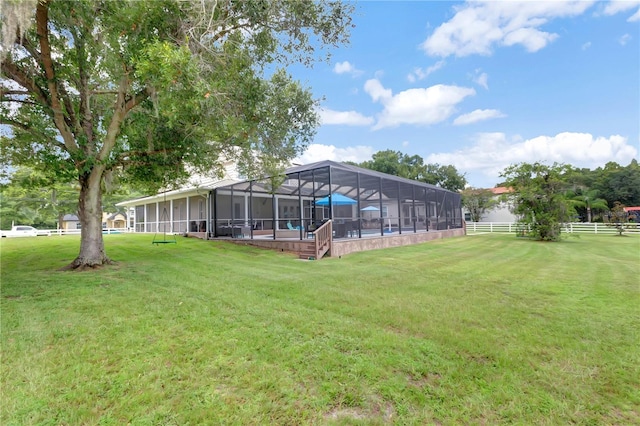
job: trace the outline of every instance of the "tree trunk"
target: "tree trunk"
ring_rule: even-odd
[[[102,231],[102,204],[101,181],[102,171],[99,167],[96,167],[89,173],[81,175],[79,179],[80,187],[78,214],[81,226],[81,242],[79,255],[74,261],[62,269],[79,269],[96,268],[113,262],[107,256],[105,252]]]

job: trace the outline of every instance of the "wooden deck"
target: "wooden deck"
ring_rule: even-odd
[[[294,253],[301,259],[310,260],[320,259],[325,256],[338,257],[351,253],[363,251],[417,244],[439,239],[465,236],[464,228],[449,230],[419,232],[380,236],[370,236],[359,238],[329,239],[328,246],[323,248],[319,252],[316,243],[316,239],[312,238],[302,240],[289,238],[285,239],[230,239],[228,240],[238,244],[255,246],[273,250]]]

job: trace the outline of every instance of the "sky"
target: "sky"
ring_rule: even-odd
[[[311,69],[300,67],[290,71],[319,98],[320,127],[314,141],[296,161],[302,164],[324,160],[363,162],[376,152],[389,149],[423,157],[426,163],[455,166],[472,187],[494,187],[501,181],[500,174],[508,165],[525,162],[562,163],[594,169],[612,161],[624,166],[640,156],[640,0],[602,1],[535,1],[357,1],[350,44],[333,50],[331,62],[317,64]]]

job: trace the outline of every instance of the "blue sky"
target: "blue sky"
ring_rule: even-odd
[[[559,162],[592,169],[614,161],[624,166],[640,156],[640,0],[606,1],[576,1],[483,1],[465,2],[443,1],[364,1],[356,3],[351,43],[333,51],[332,62],[318,64],[311,69],[295,68],[291,71],[320,98],[322,124],[314,142],[296,162],[306,163],[328,159],[339,161],[364,161],[377,151],[389,149],[422,156],[427,163],[453,164],[474,187],[492,187],[500,182],[499,173],[510,164],[539,161],[547,163]]]

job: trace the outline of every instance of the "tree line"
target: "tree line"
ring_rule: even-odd
[[[352,162],[347,163],[364,168],[421,182],[436,185],[445,189],[456,192],[460,191],[468,184],[464,174],[461,174],[453,165],[426,164],[423,158],[417,155],[410,156],[399,151],[389,150],[379,151],[372,155],[372,159],[360,163]]]
[[[535,239],[555,241],[560,238],[561,224],[570,221],[604,221],[613,224],[621,233],[627,221],[638,219],[633,215],[626,214],[624,206],[640,206],[640,168],[635,158],[628,166],[621,166],[614,161],[594,170],[573,167],[565,164],[521,163],[507,167],[501,175],[505,180],[500,184],[510,190],[501,197],[510,203],[513,212],[518,217],[518,221]],[[498,201],[490,190],[470,188],[463,191],[463,203],[470,213],[472,221],[477,221]]]
[[[20,166],[14,170],[6,181],[0,184],[0,229],[9,229],[13,224],[28,225],[41,229],[56,229],[61,226],[64,215],[77,215],[78,207],[79,185],[73,181],[59,181],[47,174],[26,166]],[[113,187],[104,190],[102,199],[103,211],[111,213],[122,212],[121,208],[116,207],[117,203],[130,199],[145,196],[143,192],[126,183],[121,182]]]
[[[530,164],[526,163],[511,166],[504,170],[501,176],[506,179],[497,185],[511,188],[515,193],[515,188],[532,189],[538,192],[552,188],[549,180],[553,178],[554,189],[560,194],[572,219],[585,222],[602,221],[604,215],[618,204],[625,206],[640,206],[640,168],[635,158],[626,166],[622,166],[614,162],[607,163],[604,167],[600,167],[593,170],[586,168],[578,168],[568,165],[555,164],[550,166],[539,163]],[[499,201],[490,190],[482,188],[467,188],[462,191],[464,205],[471,214],[473,221],[479,221],[483,214],[492,208]],[[537,185],[534,178],[539,174],[547,177],[547,183]]]

